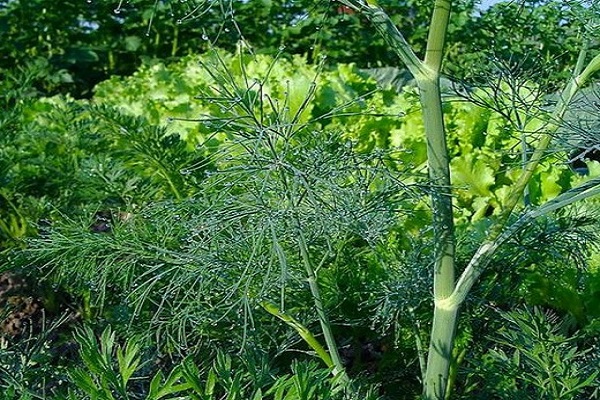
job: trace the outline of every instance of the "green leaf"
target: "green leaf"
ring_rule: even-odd
[[[517,366],[520,366],[520,351],[517,349],[516,349],[513,354],[512,359],[512,363]]]
[[[78,387],[92,398],[99,396],[100,390],[98,386],[94,381],[88,372],[81,369],[76,369],[69,373],[70,377],[77,387]]]
[[[234,378],[230,385],[228,389],[227,394],[226,400],[243,400],[242,396],[243,392],[241,384],[241,374],[235,374]]]
[[[140,47],[142,45],[142,41],[140,37],[136,36],[128,36],[124,39],[125,45],[125,47],[127,51],[137,51]]]
[[[260,305],[268,312],[278,318],[297,331],[297,332],[302,338],[317,354],[328,367],[333,367],[334,365],[330,355],[309,330],[291,316],[282,311],[275,305],[264,300]]]
[[[169,374],[164,382],[162,382],[162,374],[158,373],[153,379],[151,383],[151,388],[149,398],[153,400],[157,400],[169,395],[183,392],[189,390],[192,386],[186,382],[181,382],[182,374],[180,365],[178,365]]]
[[[263,394],[261,389],[259,387],[252,398],[252,400],[262,400],[263,398]]]
[[[107,369],[109,368],[112,358],[112,354],[115,342],[115,333],[111,331],[110,325],[102,332],[100,339],[100,352],[99,354],[104,367]]]
[[[151,381],[150,384],[149,393],[147,399],[148,400],[155,400],[159,398],[158,395],[162,385],[162,382],[164,378],[162,371],[158,371],[154,376]]]
[[[490,188],[495,182],[495,172],[486,161],[477,156],[475,153],[470,153],[459,158],[455,158],[451,161],[452,177],[454,184],[460,189],[464,189],[468,191],[469,195],[481,197],[489,197],[492,195]]]
[[[125,387],[127,383],[136,370],[139,365],[140,361],[140,357],[138,355],[140,349],[139,344],[129,340],[124,351],[120,348],[117,349],[117,357],[119,369],[120,375],[121,373],[123,387]]]
[[[200,378],[201,373],[196,365],[191,358],[192,357],[187,357],[182,361],[181,366],[181,370],[182,376],[193,391],[197,393],[202,393],[202,382]],[[209,378],[212,371],[213,370],[209,370]],[[209,394],[212,395],[212,393]]]
[[[75,333],[75,338],[80,346],[80,355],[85,365],[90,371],[92,373],[102,375],[105,371],[107,367],[98,349],[100,348],[93,332],[89,327],[86,327],[82,330],[77,330]]]
[[[213,396],[217,378],[216,374],[213,368],[211,368],[208,373],[208,375],[204,391],[204,394],[208,396]]]

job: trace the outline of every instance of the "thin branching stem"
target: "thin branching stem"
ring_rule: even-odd
[[[301,229],[298,229],[298,244],[303,262],[305,268],[310,289],[320,323],[330,356],[334,366],[334,375],[343,375],[347,379],[345,370],[339,354],[337,345],[331,329],[331,325],[323,305],[315,271],[308,252],[308,247]]]

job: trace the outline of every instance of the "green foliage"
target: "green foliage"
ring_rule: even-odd
[[[459,31],[449,37],[447,53],[448,57],[445,67],[449,75],[459,79],[464,79],[478,85],[486,82],[490,73],[494,74],[500,71],[520,72],[543,83],[545,89],[550,91],[555,90],[569,77],[578,55],[582,26],[587,23],[584,15],[588,15],[593,2],[582,1],[545,0],[532,2],[526,1],[501,2],[482,12],[478,18],[469,18]]]
[[[183,175],[179,172],[185,166],[199,162],[201,158],[192,152],[178,136],[169,134],[164,127],[148,125],[143,119],[126,116],[111,107],[91,105],[87,102],[57,97],[34,100],[27,94],[31,89],[31,77],[36,71],[26,71],[3,84],[2,90],[6,95],[6,106],[2,111],[2,129],[8,133],[2,136],[0,150],[2,157],[0,172],[1,181],[0,200],[2,206],[0,228],[0,247],[20,245],[24,238],[37,234],[37,225],[44,219],[46,224],[61,214],[72,215],[102,207],[129,209],[142,205],[151,200],[182,197],[192,193],[198,173]],[[21,82],[23,89],[16,89]]]
[[[42,325],[40,332],[29,330],[20,339],[2,336],[0,350],[0,389],[2,393],[2,399],[8,400],[46,398],[43,394],[57,396],[66,393],[66,383],[68,376],[68,369],[72,366],[71,351],[71,343],[59,335],[70,318],[67,314]]]
[[[243,365],[234,365],[232,357],[222,352],[218,352],[212,364],[204,362],[207,367],[200,369],[191,357],[186,358],[167,373],[159,371],[150,379],[139,376],[141,371],[140,344],[139,339],[133,338],[128,339],[123,347],[116,345],[114,332],[108,326],[98,340],[90,328],[80,329],[75,335],[80,347],[80,355],[84,363],[83,367],[70,370],[69,377],[78,390],[71,390],[69,398],[99,400],[143,398],[147,400],[192,398],[202,400],[222,399],[283,400],[303,400],[354,399],[344,395],[344,388],[339,382],[331,378],[328,369],[319,369],[313,362],[292,362],[291,373],[278,376],[266,364],[254,364],[251,358],[245,357]],[[364,393],[360,399],[375,399],[375,395]]]
[[[288,54],[306,56],[313,61],[326,54],[330,64],[356,62],[362,67],[394,66],[398,63],[382,38],[368,34],[369,24],[367,20],[336,2],[272,0],[266,1],[230,2],[217,8],[201,3],[196,8],[174,2],[131,1],[124,4],[108,1],[77,2],[64,6],[43,0],[7,2],[0,12],[0,30],[5,38],[0,69],[5,70],[31,61],[43,65],[46,73],[37,79],[36,85],[48,93],[71,93],[76,97],[90,97],[95,84],[113,75],[131,75],[144,61],[150,66],[157,60],[167,60],[206,50],[213,41],[232,52],[242,39],[260,53],[275,54],[283,47]],[[475,1],[467,0],[454,3],[448,38],[448,62],[446,66],[450,75],[470,79],[472,71],[479,71],[493,59],[505,62],[520,60],[526,69],[533,65],[542,69],[568,71],[576,58],[577,26],[581,17],[581,2],[571,2],[567,8],[559,1],[532,4],[516,2],[497,5],[480,14],[474,11]],[[379,0],[381,4],[419,55],[424,49],[432,2],[420,0],[393,1]],[[548,78],[554,83],[565,77],[563,71]],[[530,57],[531,52],[541,48],[543,57]],[[17,29],[26,24],[27,30]]]
[[[115,340],[115,335],[109,328],[105,329],[100,338],[99,344],[90,328],[83,331],[78,331],[76,339],[80,346],[80,354],[86,369],[75,369],[69,374],[78,387],[89,395],[90,399],[102,399],[129,398],[127,394],[127,385],[140,364],[139,347],[135,341],[131,341],[123,348],[118,347],[114,350]],[[117,363],[115,371],[113,363],[113,352],[116,352]],[[166,384],[164,389],[171,390],[170,385]]]
[[[102,74],[126,71],[138,62],[126,58],[139,51],[165,51],[156,16],[173,2],[156,2],[154,8],[135,1],[101,16],[104,4],[95,4],[79,15],[74,4],[63,10],[66,21],[77,22],[87,35],[104,41],[100,47],[86,48],[82,39],[71,49],[69,32],[63,29],[31,46],[27,43],[39,24],[56,25],[57,10],[52,8],[22,38],[27,54],[53,56],[24,76],[26,88],[10,80],[1,85],[6,96],[0,126],[8,131],[0,148],[1,247],[24,245],[23,238],[41,233],[24,251],[14,252],[4,267],[26,269],[50,287],[61,286],[72,295],[84,321],[115,325],[97,338],[90,328],[77,333],[83,364],[70,372],[79,389],[70,398],[176,398],[325,399],[368,395],[345,394],[345,377],[329,378],[344,368],[335,360],[340,336],[356,347],[384,337],[396,360],[372,380],[392,382],[401,378],[403,395],[415,394],[418,377],[411,366],[423,364],[422,321],[430,320],[432,248],[431,214],[424,195],[441,192],[424,173],[427,155],[420,105],[414,88],[378,88],[378,70],[361,71],[354,65],[324,66],[322,54],[331,51],[334,60],[386,49],[381,39],[352,35],[364,22],[358,14],[331,2],[236,2],[199,10],[203,19],[195,39],[184,42],[186,27],[199,20],[191,13],[169,27],[170,55],[179,55],[188,46],[213,49],[208,39],[227,38],[234,54],[213,50],[202,56],[189,56],[174,64],[150,62],[131,78],[113,78],[99,85],[91,102],[59,97],[24,102],[39,78],[45,90],[54,90],[70,79],[66,70],[53,81],[45,78],[53,68],[85,69],[78,94],[89,93],[90,83]],[[548,126],[548,95],[558,75],[526,76],[533,63],[525,56],[514,67],[503,42],[525,55],[531,48],[523,34],[516,45],[510,37],[494,37],[501,48],[481,55],[494,61],[460,77],[476,83],[480,73],[508,66],[508,70],[476,88],[446,88],[444,110],[458,227],[465,233],[464,263],[488,236],[490,224],[515,206],[506,200],[530,151]],[[595,331],[594,302],[577,296],[583,268],[594,237],[589,220],[545,217],[515,232],[509,247],[501,250],[482,289],[504,301],[518,271],[528,271],[518,287],[529,302],[552,305],[574,314],[592,335]],[[492,392],[568,398],[598,377],[577,371],[578,352],[563,344],[569,341],[536,312],[529,316],[506,315],[520,330],[510,330],[497,342],[506,349],[486,355],[479,373],[499,383],[483,396]],[[554,3],[528,13],[509,4],[501,15],[492,10],[480,19],[470,16],[471,2],[460,2],[452,34],[476,21],[491,25],[525,17],[539,21],[534,37],[549,49],[542,66],[553,64],[554,44],[545,40],[553,31],[574,32],[575,19],[567,18]],[[580,182],[558,158],[549,156],[531,180],[524,206],[542,204]],[[417,52],[422,54],[421,2],[385,3],[399,26],[414,28],[409,40]],[[162,352],[190,356],[173,368],[158,372],[148,364],[137,335]],[[262,365],[251,365],[250,347],[291,366],[291,374],[276,378]],[[290,19],[290,29],[267,36],[258,15]],[[43,2],[13,2],[1,16],[0,24],[30,7],[32,17]],[[193,363],[215,348],[240,351],[241,362],[219,352],[212,366]],[[330,371],[296,359],[290,349],[316,355],[336,367]],[[474,334],[462,332],[452,368],[456,371]],[[533,371],[521,376],[497,366],[510,360]],[[311,66],[301,57],[283,57],[281,44],[322,64]],[[146,25],[155,42],[124,32]],[[560,65],[573,64],[570,39],[566,39]],[[136,334],[123,347],[115,346],[116,334]],[[246,45],[269,42],[258,50],[278,55],[254,54]],[[594,274],[588,275],[585,292],[595,294]],[[248,12],[231,23],[234,5]],[[465,65],[484,64],[477,54]],[[555,347],[549,350],[535,340],[541,338]],[[582,143],[568,143],[567,149],[579,149]],[[364,365],[359,355],[353,373]],[[28,394],[27,380],[17,390]],[[20,395],[12,382],[10,395]],[[459,39],[450,54],[462,48]]]
[[[188,340],[186,336],[206,335],[213,340],[241,340],[255,329],[265,332],[271,329],[265,321],[259,327],[254,318],[254,308],[264,298],[279,298],[294,307],[297,290],[302,288],[301,271],[295,248],[296,220],[301,224],[315,258],[334,259],[344,248],[337,242],[345,240],[346,235],[359,235],[369,242],[376,242],[385,226],[393,222],[394,208],[385,205],[387,192],[364,192],[365,182],[358,169],[352,172],[345,169],[358,167],[343,163],[342,153],[346,153],[346,163],[357,162],[346,147],[335,149],[335,141],[323,144],[338,154],[332,155],[307,147],[293,148],[294,158],[284,157],[279,161],[286,166],[281,175],[273,173],[270,168],[241,170],[238,163],[242,163],[246,155],[238,154],[230,171],[220,171],[200,187],[199,193],[205,193],[179,204],[159,204],[145,208],[128,222],[115,225],[110,236],[91,232],[81,223],[56,224],[51,239],[34,243],[33,254],[49,261],[55,277],[80,291],[90,287],[99,306],[104,301],[108,284],[118,284],[123,290],[122,304],[139,307],[139,317],[166,331],[165,342],[172,334],[176,344],[194,346],[197,340]],[[256,142],[252,156],[267,163],[267,154],[260,154]],[[311,187],[293,176],[311,176]],[[224,327],[233,327],[234,331],[225,335],[221,332]],[[113,295],[107,297],[113,305],[119,297]],[[293,196],[294,208],[286,196]]]
[[[483,89],[473,89],[469,97],[478,101],[474,102],[461,101],[454,96],[449,96],[444,105],[451,173],[455,186],[457,211],[454,217],[459,224],[476,221],[502,212],[508,191],[518,178],[521,168],[521,140],[511,119],[506,118],[501,112],[502,108],[493,108],[490,103],[498,101],[493,92]],[[412,88],[408,88],[397,95],[387,92],[379,92],[365,99],[363,108],[377,111],[372,114],[359,114],[355,105],[357,115],[335,117],[329,126],[344,130],[346,136],[358,140],[360,151],[370,151],[377,148],[396,148],[395,161],[406,168],[414,171],[421,181],[425,179],[426,165],[426,147],[423,131],[423,124],[419,111],[419,103]],[[564,162],[559,157],[549,157],[531,181],[529,198],[532,203],[539,204],[572,187],[577,180]],[[535,138],[535,132],[530,135]]]
[[[592,367],[597,360],[597,355],[589,354],[589,350],[580,350],[581,339],[575,334],[569,334],[569,324],[568,319],[561,320],[554,315],[542,312],[539,308],[523,309],[501,313],[502,318],[510,324],[496,333],[493,338],[494,346],[482,359],[482,363],[477,373],[482,374],[480,378],[485,383],[482,391],[477,380],[467,385],[466,398],[482,398],[515,399],[568,399],[593,398],[594,388],[598,388],[598,370]]]
[[[259,92],[270,97],[272,104],[255,102],[255,106],[263,106],[261,118],[274,120],[273,106],[288,109],[291,115],[304,103],[304,93],[314,90],[314,95],[306,105],[297,123],[316,121],[321,128],[341,131],[345,137],[357,142],[357,151],[366,152],[376,149],[394,149],[394,163],[415,172],[416,181],[425,180],[426,151],[418,99],[410,87],[397,94],[392,89],[378,90],[375,82],[354,66],[340,64],[333,70],[320,70],[299,58],[289,61],[263,56],[235,56],[219,53],[220,62],[240,85],[245,78],[240,69],[240,63],[248,77],[252,77],[247,95],[255,96]],[[499,92],[486,89],[475,89],[469,95],[476,105],[450,96],[445,106],[452,174],[457,187],[457,204],[462,208],[456,220],[462,223],[501,213],[507,192],[520,172],[520,139],[511,119],[507,120],[502,113],[514,97],[507,91],[502,99],[494,98]],[[222,133],[229,108],[199,94],[215,84],[215,80],[201,64],[214,63],[209,56],[193,56],[169,66],[159,65],[143,69],[127,79],[114,78],[97,86],[95,101],[117,107],[128,114],[145,116],[154,124],[166,123],[168,131],[178,133],[192,144],[202,144],[201,151],[212,148],[225,138]],[[573,175],[564,163],[553,157],[533,179],[530,191],[531,202],[538,204],[571,187]],[[520,118],[530,119],[528,111],[519,109]],[[521,82],[532,87],[528,93],[539,90],[533,82]],[[286,82],[283,91],[280,82]]]
[[[27,213],[24,209],[35,208],[35,204],[31,204],[20,195],[19,191],[11,187],[11,169],[15,168],[12,156],[15,151],[14,142],[18,139],[24,111],[29,107],[34,100],[36,93],[32,88],[31,84],[39,72],[34,66],[31,66],[7,75],[0,83],[0,92],[3,100],[0,107],[0,129],[3,133],[0,137],[0,181],[2,185],[0,192],[0,237],[0,248],[17,245],[24,236],[32,233],[28,225]]]
[[[414,183],[424,185],[425,148],[416,98],[413,91],[378,90],[374,80],[351,65],[340,65],[333,71],[310,66],[299,58],[292,61],[216,51],[201,57],[191,57],[171,66],[156,65],[126,79],[113,79],[99,86],[93,103],[57,98],[45,99],[25,106],[15,120],[19,133],[4,151],[21,157],[8,169],[12,190],[52,205],[60,214],[45,205],[31,219],[51,214],[53,222],[48,236],[34,242],[24,255],[43,267],[49,285],[61,285],[79,300],[84,320],[99,319],[113,323],[118,331],[155,336],[164,352],[199,353],[214,345],[237,350],[250,344],[258,348],[272,342],[284,350],[294,342],[294,333],[258,308],[267,299],[312,332],[318,332],[299,249],[299,233],[304,236],[328,313],[338,321],[353,321],[357,336],[372,324],[385,334],[407,342],[400,351],[410,360],[418,355],[410,348],[419,334],[420,321],[428,319],[429,261],[430,234],[426,221],[429,211]],[[519,169],[512,148],[520,143],[511,126],[494,111],[462,102],[447,102],[446,107],[454,179],[462,185],[456,190],[458,203],[464,211],[458,221],[481,221],[501,210],[503,196]],[[101,206],[112,210],[109,232],[97,233],[92,215]],[[557,188],[543,185],[531,195],[536,203],[571,186],[568,175]],[[542,170],[539,180],[546,183],[548,174],[566,175],[567,167]],[[484,89],[476,94],[481,103],[491,101]],[[129,213],[126,219],[117,218],[119,209]],[[45,184],[26,187],[34,178]],[[395,361],[394,367],[408,368],[407,363]]]
[[[183,55],[192,50],[203,49],[205,42],[201,38],[202,28],[177,24],[173,13],[180,15],[188,12],[175,3],[138,1],[126,3],[128,7],[120,7],[119,2],[105,1],[75,2],[67,4],[59,4],[43,0],[2,2],[0,10],[0,30],[6,39],[2,48],[3,56],[0,71],[34,61],[45,66],[46,72],[35,84],[46,93],[72,93],[77,97],[89,97],[95,84],[113,74],[131,74],[143,59],[166,58]],[[212,32],[222,26],[222,15],[210,13],[204,17]],[[28,26],[27,30],[19,29],[23,26]]]
[[[214,64],[231,71],[231,76],[225,79],[235,80],[236,84],[247,86],[239,95],[242,101],[244,95],[257,106],[264,106],[262,118],[269,119],[274,117],[275,107],[286,107],[286,111],[293,115],[303,103],[307,92],[315,83],[316,67],[307,65],[303,59],[297,58],[291,61],[279,60],[266,56],[238,56],[230,54],[213,52],[203,56],[189,56],[170,66],[159,64],[142,69],[131,77],[123,79],[115,77],[99,85],[96,89],[95,102],[118,107],[126,113],[135,116],[143,115],[153,124],[167,124],[172,132],[177,132],[194,145],[201,143],[211,146],[211,142],[204,143],[222,130],[229,112],[239,104],[233,103],[227,104],[219,103],[208,96],[204,98],[200,95],[219,82],[203,64],[208,63],[212,69]],[[268,96],[273,104],[263,103],[264,99],[257,99],[257,95]],[[304,113],[310,115],[312,105],[305,107]],[[305,122],[307,117],[303,116],[298,122]]]
[[[0,65],[0,71],[33,61],[43,64],[47,72],[36,83],[46,92],[72,93],[76,97],[89,97],[95,84],[113,75],[128,75],[134,72],[144,59],[151,64],[156,60],[170,59],[205,50],[216,40],[229,51],[233,51],[241,40],[248,43],[260,53],[275,54],[283,46],[288,54],[305,55],[315,60],[322,54],[327,54],[332,63],[343,62],[358,62],[365,66],[372,60],[389,65],[397,64],[382,39],[365,34],[366,21],[357,15],[348,13],[336,2],[275,0],[224,3],[219,7],[212,7],[207,2],[193,6],[180,2],[158,2],[138,0],[125,3],[108,1],[77,2],[61,5],[46,0],[24,1],[0,2],[0,31],[5,39],[0,49],[3,55]],[[384,0],[398,25],[418,48],[424,48],[427,23],[431,8],[428,2],[412,0],[393,2]],[[457,3],[456,31],[460,30],[473,8],[471,0]],[[18,29],[22,26],[28,26],[27,30]]]
[[[117,308],[135,320],[134,328],[144,333],[159,332],[160,344],[170,351],[197,350],[212,342],[243,349],[249,341],[258,347],[275,339],[284,327],[256,309],[265,298],[277,303],[281,310],[292,311],[297,308],[302,322],[312,323],[303,280],[314,274],[317,287],[322,281],[319,277],[337,257],[347,252],[344,246],[352,237],[362,241],[362,251],[375,259],[376,245],[412,201],[414,194],[400,179],[398,171],[388,172],[389,157],[384,151],[369,155],[356,153],[351,142],[342,141],[339,134],[314,131],[320,117],[311,118],[312,99],[316,94],[311,81],[300,75],[299,79],[307,84],[286,92],[287,84],[276,86],[274,80],[285,72],[269,63],[243,62],[237,76],[231,72],[226,60],[216,52],[208,66],[213,85],[206,85],[202,97],[218,117],[222,144],[206,156],[213,169],[195,184],[193,194],[164,196],[176,200],[159,202],[135,210],[127,221],[113,221],[109,234],[99,234],[89,227],[89,221],[70,218],[55,222],[49,236],[33,242],[27,253],[49,272],[50,280],[65,286],[82,298],[90,296],[92,309],[84,313],[85,319],[94,316],[109,318]],[[120,134],[126,137],[114,150],[114,158],[123,154],[123,168],[141,174],[158,174],[165,188],[184,187],[189,178],[203,173],[202,163],[191,163],[185,167],[168,162],[167,145],[156,158],[150,145],[161,141],[160,135],[140,138],[132,134],[152,130],[142,120],[121,116],[105,105],[89,108],[103,118],[100,125],[109,137]],[[256,80],[247,81],[250,71],[258,71]],[[160,181],[151,181],[152,187],[159,187]],[[357,75],[358,82],[368,81]]]
[[[503,246],[499,248],[486,273],[482,275],[482,284],[474,291],[475,305],[484,306],[487,298],[502,309],[514,307],[519,304],[537,305],[553,309],[568,314],[576,319],[580,328],[592,330],[597,318],[597,277],[592,260],[598,249],[598,220],[595,216],[595,212],[585,206],[581,208],[572,208],[532,221],[521,229]],[[458,240],[463,246],[457,257],[460,263],[465,263],[475,250],[478,244],[489,233],[491,219],[484,219],[470,226],[460,227],[457,231]]]
[[[117,107],[127,114],[146,117],[153,124],[166,124],[170,132],[176,132],[193,144],[201,143],[209,148],[224,137],[218,134],[227,129],[228,114],[244,105],[253,107],[242,112],[254,112],[263,124],[272,124],[278,119],[277,114],[284,112],[293,118],[302,106],[302,112],[294,122],[298,124],[313,123],[314,127],[330,124],[333,116],[341,113],[364,114],[366,106],[366,97],[377,88],[376,82],[353,64],[339,64],[334,69],[308,64],[304,58],[296,57],[290,60],[263,55],[231,54],[220,51],[213,51],[202,56],[190,56],[168,66],[161,64],[142,68],[131,77],[123,78],[114,77],[96,87],[94,101],[100,103]],[[213,97],[204,95],[211,87],[225,83],[209,72],[215,67],[228,70],[225,80],[240,87],[240,93],[224,93],[240,98],[233,103],[224,103]],[[250,120],[252,116],[246,114],[243,118]],[[394,95],[387,93],[388,102]],[[240,103],[243,99],[250,103]]]

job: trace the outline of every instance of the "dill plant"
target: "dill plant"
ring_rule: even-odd
[[[340,1],[360,13],[371,21],[375,30],[382,36],[415,78],[422,107],[424,131],[427,143],[428,174],[435,188],[431,193],[432,223],[434,234],[434,249],[433,286],[435,302],[423,388],[423,394],[426,399],[442,399],[449,395],[448,379],[452,361],[452,352],[458,321],[458,310],[491,261],[497,249],[527,222],[556,210],[600,193],[597,178],[561,194],[541,205],[520,214],[517,206],[527,189],[534,173],[547,151],[575,94],[600,68],[600,56],[588,57],[589,34],[582,43],[580,55],[571,78],[566,84],[552,110],[536,115],[532,110],[539,110],[539,98],[529,95],[525,100],[526,107],[520,107],[519,98],[509,101],[508,111],[514,110],[516,119],[525,117],[517,131],[524,135],[534,133],[535,142],[531,143],[532,150],[530,156],[525,149],[522,169],[507,195],[501,212],[463,270],[457,270],[457,247],[451,189],[450,160],[444,123],[440,82],[445,40],[452,2],[448,0],[436,0],[431,18],[427,47],[422,60],[418,57],[386,13],[375,1]],[[494,92],[493,99],[501,98],[503,91]],[[515,221],[511,221],[511,217],[521,214]]]
[[[169,164],[169,153],[156,152],[151,143],[139,142],[128,165],[141,166],[170,191],[170,200],[152,202],[132,211],[130,219],[112,221],[110,232],[100,234],[89,229],[89,219],[55,221],[48,236],[31,242],[26,254],[49,275],[49,279],[90,300],[82,315],[89,323],[101,316],[120,323],[130,320],[128,329],[156,342],[159,352],[204,355],[216,346],[245,354],[250,349],[278,353],[293,346],[303,352],[315,352],[342,382],[349,382],[329,317],[327,292],[329,269],[354,250],[348,243],[358,242],[362,256],[378,261],[387,233],[418,199],[419,186],[404,184],[404,177],[411,175],[395,163],[393,151],[357,152],[353,142],[342,139],[340,132],[319,130],[319,122],[344,110],[345,103],[313,119],[307,111],[315,94],[318,69],[304,91],[292,96],[285,85],[268,84],[273,64],[263,70],[263,75],[248,76],[246,53],[236,55],[240,74],[232,74],[219,51],[214,51],[204,66],[212,81],[198,97],[217,111],[191,122],[209,126],[221,141],[218,148],[205,152],[205,156],[187,165]],[[119,116],[112,108],[94,107],[109,132],[121,132],[126,143],[146,128],[140,120]],[[287,331],[285,323],[296,328],[306,343],[300,343]],[[183,198],[180,194],[185,187],[194,191]]]

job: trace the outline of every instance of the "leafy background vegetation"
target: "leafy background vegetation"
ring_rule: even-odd
[[[336,2],[272,1],[232,2],[209,8],[202,2],[51,2],[39,0],[0,2],[2,105],[0,116],[0,218],[2,341],[0,348],[0,386],[5,399],[236,398],[240,399],[419,398],[423,350],[432,308],[430,273],[433,241],[422,121],[416,89],[382,39],[374,39],[365,19]],[[588,399],[597,397],[600,318],[597,203],[592,201],[529,223],[502,248],[464,309],[451,372],[455,399]],[[580,23],[594,10],[572,2],[516,2],[499,4],[481,13],[471,1],[456,4],[448,37],[444,105],[455,197],[457,231],[467,260],[504,206],[528,139],[519,135],[523,119],[535,120],[577,60],[578,36],[594,29]],[[537,205],[598,175],[598,163],[584,157],[587,176],[573,171],[573,153],[598,144],[589,128],[597,116],[593,83],[576,106],[586,107],[585,122],[578,107],[529,185],[528,203]],[[431,5],[426,1],[380,2],[420,55],[424,50]],[[317,345],[329,341],[320,312],[325,313],[347,374],[337,374]]]

